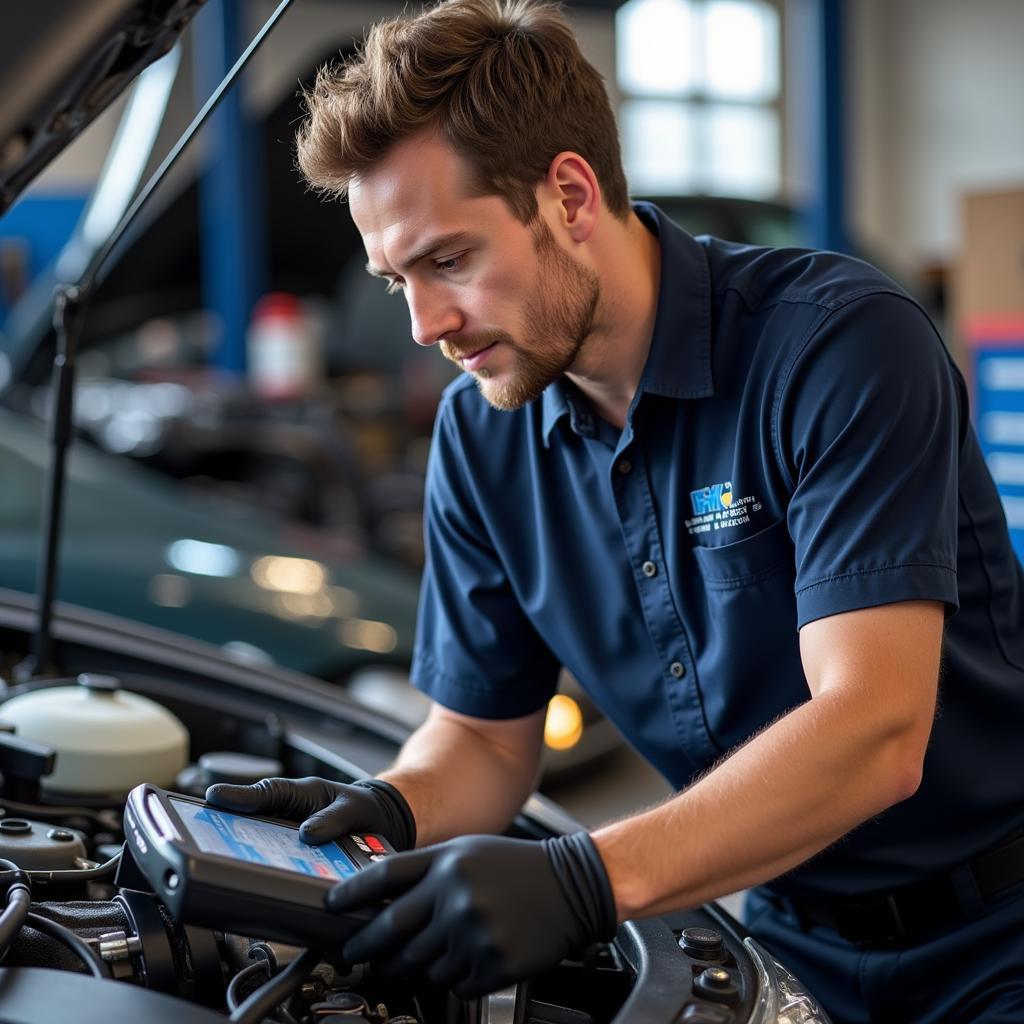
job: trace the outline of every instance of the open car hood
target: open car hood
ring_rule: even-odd
[[[0,216],[40,171],[125,90],[144,68],[166,54],[205,0],[34,0],[30,3],[5,4],[0,41],[0,145]]]

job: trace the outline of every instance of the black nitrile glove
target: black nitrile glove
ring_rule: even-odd
[[[450,988],[460,997],[470,998],[486,994],[545,969],[598,940],[609,940],[616,931],[615,904],[605,868],[589,834],[582,832],[539,842],[478,835],[460,837],[437,845],[389,857],[336,884],[326,895],[327,909],[339,913],[380,906],[384,900],[391,900],[370,922],[347,940],[341,953],[349,963],[371,962],[381,973],[393,975],[424,971],[432,982]]]
[[[411,849],[415,845],[416,827],[412,812],[401,793],[389,783],[376,779],[363,780],[347,785],[315,777],[298,779],[268,778],[251,785],[215,784],[206,789],[206,802],[231,810],[277,817],[300,822],[299,836],[306,843],[321,844],[354,831],[381,834],[397,850]]]

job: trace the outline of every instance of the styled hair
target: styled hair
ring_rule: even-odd
[[[629,201],[614,115],[600,74],[583,56],[571,27],[556,4],[534,0],[446,0],[413,17],[397,17],[374,25],[354,58],[319,69],[313,88],[304,93],[308,116],[297,132],[298,167],[312,188],[343,198],[352,180],[378,163],[396,144],[423,130],[436,130],[472,169],[471,190],[478,195],[502,195],[515,216],[527,224],[537,217],[536,189],[558,152],[574,151],[588,161],[596,174],[606,207],[621,220],[629,215]]]

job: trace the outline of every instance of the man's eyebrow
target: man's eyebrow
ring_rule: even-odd
[[[407,261],[399,267],[399,271],[406,271],[418,262],[451,245],[461,243],[467,239],[469,234],[467,231],[457,231],[432,238],[411,254]],[[391,277],[396,272],[380,270],[367,261],[365,268],[370,275],[377,277]]]

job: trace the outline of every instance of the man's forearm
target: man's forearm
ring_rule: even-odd
[[[413,811],[417,828],[417,846],[425,846],[460,834],[498,832],[506,827],[533,790],[537,777],[544,712],[512,723],[496,723],[490,733],[459,717],[435,712],[405,743],[393,767],[379,775],[401,791]]]
[[[688,907],[774,878],[811,857],[864,820],[911,794],[916,785],[909,739],[898,732],[879,734],[869,722],[850,723],[848,705],[839,694],[826,694],[794,710],[758,735],[696,784],[660,806],[597,831],[593,836],[609,874],[620,920]]]

